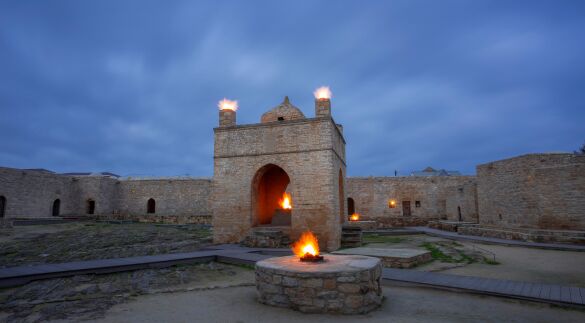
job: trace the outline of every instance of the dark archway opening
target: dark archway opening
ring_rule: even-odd
[[[91,199],[88,199],[86,204],[86,213],[90,215],[93,215],[95,212],[95,201]]]
[[[0,196],[0,218],[4,218],[5,214],[6,206],[6,198],[4,196]]]
[[[252,185],[253,201],[252,199],[254,220],[253,225],[290,225],[290,221],[277,221],[280,223],[273,223],[274,214],[282,210],[279,204],[290,182],[288,174],[281,168],[273,164],[268,164],[259,169],[254,177]],[[294,199],[292,202],[294,208]]]
[[[350,216],[355,213],[355,204],[353,198],[349,198],[347,199],[348,211],[348,216]]]
[[[59,216],[60,214],[60,199],[56,199],[53,203],[52,210],[52,216]]]
[[[147,202],[147,213],[150,214],[154,214],[156,211],[156,203],[154,199],[152,198],[150,198]]]

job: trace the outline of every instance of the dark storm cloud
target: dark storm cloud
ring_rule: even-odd
[[[313,116],[312,90],[321,85],[331,85],[334,94],[332,111],[337,122],[344,123],[350,175],[391,175],[395,169],[403,174],[429,165],[472,173],[476,164],[530,152],[574,151],[585,139],[585,95],[582,87],[585,82],[585,7],[582,2],[494,1],[307,1],[284,3],[280,1],[43,1],[0,3],[0,165],[26,168],[41,167],[59,171],[110,171],[126,175],[184,175],[208,176],[212,175],[213,128],[217,123],[217,101],[225,97],[239,100],[238,123],[253,123],[286,95],[309,116]]]

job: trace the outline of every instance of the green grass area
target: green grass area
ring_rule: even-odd
[[[498,265],[501,263],[497,261],[495,261],[495,260],[484,257],[483,261],[485,264],[492,265]]]
[[[476,261],[473,258],[458,250],[457,251],[459,255],[458,259],[444,253],[434,244],[429,242],[422,243],[420,246],[430,251],[433,259],[443,262],[450,263],[466,263],[470,264]]]
[[[406,240],[405,239],[405,238],[393,236],[388,236],[373,234],[363,234],[362,239],[363,243],[400,243]]]

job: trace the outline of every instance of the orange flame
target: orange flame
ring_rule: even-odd
[[[279,205],[280,205],[282,209],[288,210],[292,209],[291,196],[290,194],[285,192],[284,194],[283,192],[283,198],[279,201]]]
[[[229,110],[236,111],[238,108],[238,104],[236,100],[232,101],[225,98],[223,100],[219,101],[218,106],[220,110]]]
[[[357,213],[355,213],[350,216],[350,221],[358,221],[360,219],[360,215]]]
[[[314,94],[316,99],[329,99],[332,97],[332,93],[329,87],[325,86],[322,86],[315,90]]]
[[[315,256],[319,256],[319,250],[318,241],[315,235],[310,231],[305,231],[300,237],[297,241],[292,244],[292,250],[296,256],[303,257],[308,255]]]

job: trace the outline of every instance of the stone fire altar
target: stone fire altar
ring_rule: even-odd
[[[367,313],[380,306],[383,298],[380,282],[382,267],[380,260],[372,257],[353,255],[334,255],[326,254],[322,262],[301,262],[298,256],[277,257],[261,261],[256,264],[256,284],[260,302],[264,304],[281,307],[288,307],[305,313],[327,313],[358,314]]]

